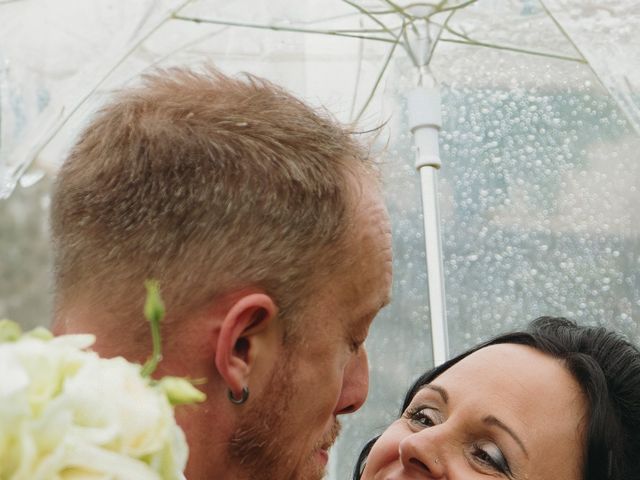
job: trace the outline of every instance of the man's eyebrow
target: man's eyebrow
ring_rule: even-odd
[[[423,387],[423,388],[427,388],[432,390],[440,394],[441,397],[445,404],[447,404],[449,399],[449,396],[447,391],[443,388],[437,385],[432,384],[428,384]]]
[[[501,429],[510,435],[519,446],[522,450],[527,458],[530,458],[524,444],[522,441],[513,430],[493,415],[489,415],[483,418],[484,424],[495,426]]]
[[[377,316],[379,312],[389,304],[392,298],[387,294],[381,302],[376,309],[360,317],[358,323],[363,324],[369,325],[373,319]]]

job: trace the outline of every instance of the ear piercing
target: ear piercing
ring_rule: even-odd
[[[239,405],[245,403],[249,396],[249,390],[247,386],[243,386],[242,393],[240,398],[236,398],[231,390],[228,390],[228,397],[230,401],[234,404]]]

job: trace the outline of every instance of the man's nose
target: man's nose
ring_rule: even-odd
[[[352,413],[358,410],[364,403],[368,395],[369,377],[369,370],[368,359],[366,350],[363,345],[355,356],[354,355],[345,368],[342,389],[334,414],[339,415]]]

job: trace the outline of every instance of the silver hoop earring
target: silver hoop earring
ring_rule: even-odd
[[[437,464],[439,463],[439,459],[437,457],[434,459],[434,463]]]
[[[230,390],[228,390],[228,397],[230,401],[234,404],[238,405],[242,404],[246,402],[249,396],[249,390],[247,386],[243,386],[242,393],[240,398],[235,398],[233,392]]]

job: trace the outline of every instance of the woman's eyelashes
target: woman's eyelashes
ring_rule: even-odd
[[[405,412],[405,416],[409,421],[418,426],[425,427],[433,426],[441,422],[441,413],[436,409],[432,407],[421,405],[422,406],[409,407]]]
[[[482,470],[490,470],[512,477],[511,470],[506,458],[498,446],[491,442],[487,441],[477,441],[472,444],[469,453],[471,460]],[[409,406],[403,416],[413,425],[419,428],[426,428],[434,426],[444,422],[443,414],[437,409],[426,405]]]
[[[475,461],[485,468],[489,468],[495,471],[509,476],[510,478],[512,475],[511,470],[505,457],[499,448],[495,444],[488,442],[477,442],[473,444],[471,454],[474,458]]]

